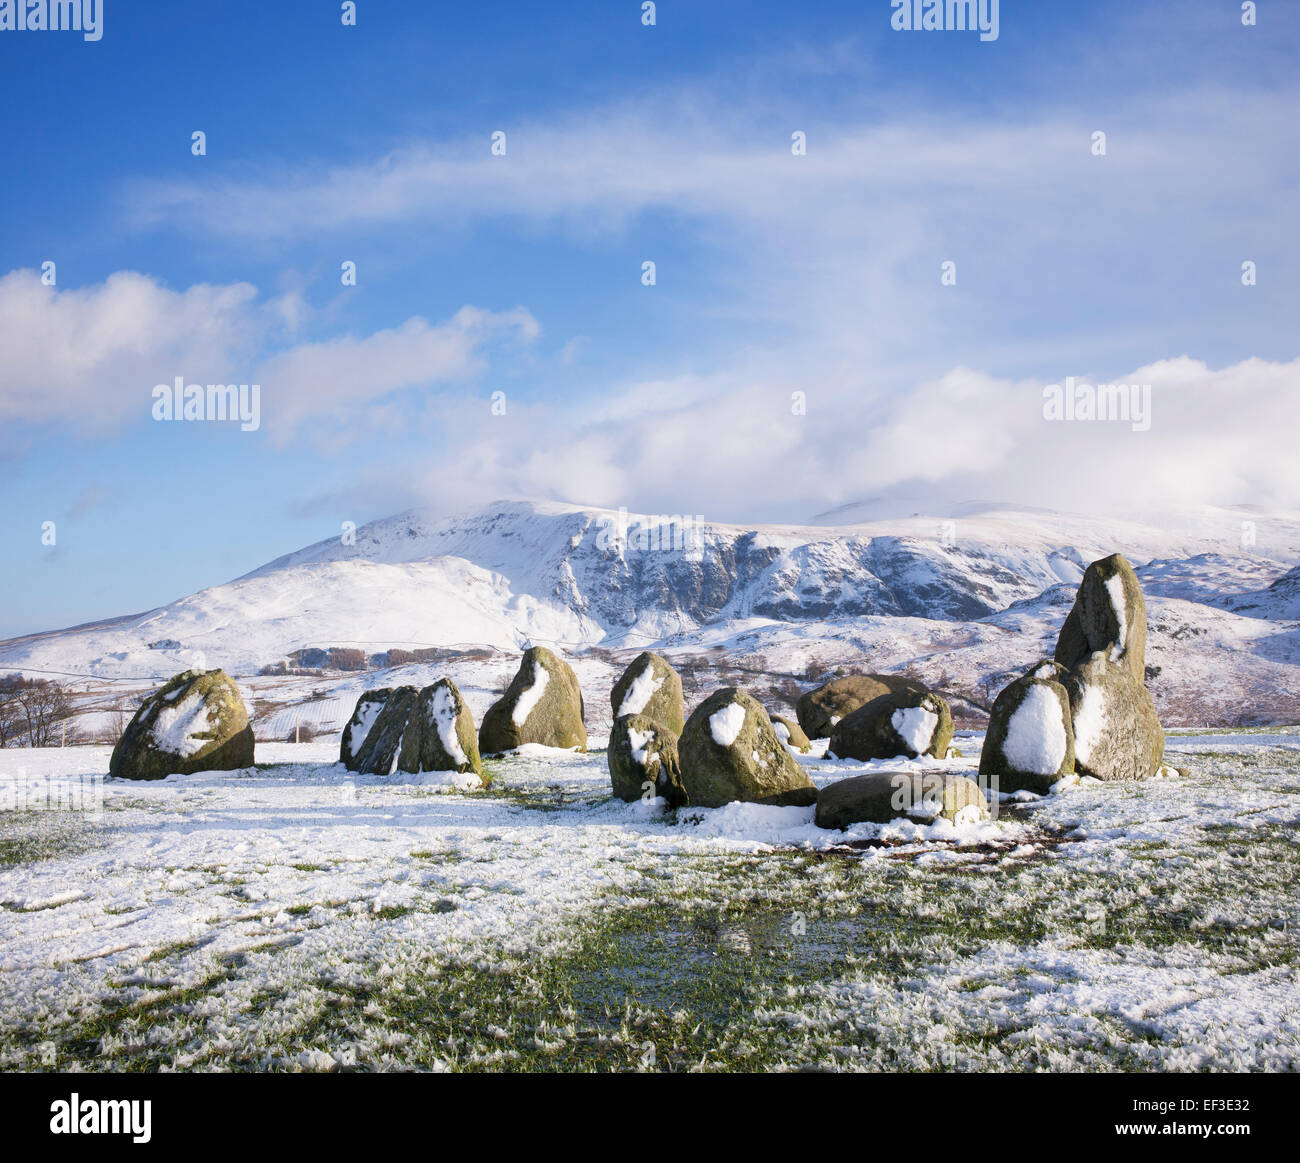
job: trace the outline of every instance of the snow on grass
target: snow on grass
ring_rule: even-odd
[[[332,743],[259,745],[260,768],[139,783],[106,781],[103,813],[0,812],[0,1068],[484,1069],[685,1068],[1296,1069],[1300,1044],[1296,947],[1300,765],[1293,750],[1170,738],[1171,755],[1191,776],[1125,784],[1076,783],[975,825],[902,820],[830,833],[814,826],[811,809],[747,805],[679,810],[612,799],[603,754],[530,747],[489,766],[493,787],[470,795],[434,794],[423,777],[354,775],[335,763]],[[104,773],[107,747],[0,752],[0,773],[16,781]],[[870,763],[803,757],[815,785],[876,769],[973,772],[977,758]]]
[[[1046,775],[1059,771],[1067,750],[1067,739],[1060,701],[1052,689],[1046,686],[1030,684],[1026,689],[1022,700],[1009,721],[1002,750],[1010,765],[1017,771]]]

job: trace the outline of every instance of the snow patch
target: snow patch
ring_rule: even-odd
[[[1085,685],[1079,709],[1074,715],[1075,751],[1076,759],[1085,765],[1089,762],[1094,747],[1099,743],[1106,726],[1106,709],[1104,691],[1098,685]]]
[[[457,709],[449,688],[443,685],[437,689],[434,695],[430,711],[444,750],[457,765],[465,765],[468,760],[458,738],[456,730]]]
[[[358,754],[375,722],[383,708],[385,702],[377,699],[364,702],[357,708],[357,721],[352,730],[349,749],[351,758],[355,758]]]
[[[659,765],[659,754],[649,752],[648,745],[656,738],[653,731],[642,732],[630,727],[628,732],[632,757],[642,768],[648,771],[652,768]]]
[[[1049,776],[1059,771],[1066,755],[1067,739],[1059,699],[1052,689],[1041,685],[1030,685],[1008,723],[1002,751],[1011,767],[1018,771]]]
[[[187,758],[196,753],[212,740],[194,737],[199,733],[210,731],[209,709],[201,693],[192,690],[184,699],[172,706],[163,707],[156,717],[151,733],[154,744],[161,751]]]
[[[1123,655],[1126,648],[1128,626],[1125,612],[1126,608],[1123,578],[1119,573],[1107,580],[1105,585],[1118,624],[1117,640],[1111,651],[1110,657],[1112,662],[1118,662]]]
[[[939,720],[938,715],[922,706],[900,708],[894,711],[891,717],[891,724],[893,728],[909,749],[919,755],[925,753],[932,743],[934,732]]]
[[[722,747],[730,747],[735,741],[743,727],[746,717],[745,707],[739,703],[731,703],[710,715],[710,728],[714,741]]]
[[[641,713],[645,708],[654,694],[662,685],[665,680],[664,676],[656,676],[653,661],[647,658],[644,669],[634,678],[625,694],[617,714],[620,717],[624,715]]]
[[[545,666],[540,663],[534,663],[534,683],[520,694],[512,713],[512,722],[520,728],[526,723],[528,717],[541,699],[547,687],[550,676]]]

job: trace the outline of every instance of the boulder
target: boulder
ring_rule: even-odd
[[[607,749],[607,762],[615,795],[630,803],[643,798],[647,782],[654,785],[654,795],[663,797],[673,807],[686,802],[678,757],[677,734],[646,715],[637,714],[620,716],[615,720]]]
[[[363,692],[342,735],[339,760],[350,770],[370,774],[390,775],[400,771],[411,773],[449,771],[483,776],[472,715],[452,679],[444,678],[423,689],[407,686]]]
[[[678,744],[683,783],[690,805],[718,808],[736,800],[763,804],[808,806],[816,801],[816,790],[806,772],[778,738],[766,711],[750,694],[736,688],[724,688],[713,693],[699,705],[688,720]]]
[[[611,706],[615,719],[629,715],[645,715],[677,735],[683,730],[685,719],[683,691],[680,677],[668,662],[656,653],[643,652],[628,666],[611,691]]]
[[[1074,737],[1069,696],[1062,682],[1068,672],[1054,662],[1043,662],[1011,683],[998,695],[991,712],[979,766],[980,775],[989,777],[991,785],[1001,792],[1030,791],[1045,794],[1056,781],[1074,772]]]
[[[545,647],[533,647],[525,652],[517,672],[502,697],[489,708],[480,727],[479,748],[482,754],[499,754],[530,742],[564,749],[585,748],[587,741],[583,701],[577,678],[570,666]]]
[[[359,697],[353,713],[342,732],[339,761],[350,770],[359,770],[355,765],[359,752],[385,703],[392,692],[392,688],[382,688],[363,692]]]
[[[811,752],[811,742],[797,723],[783,716],[775,715],[770,715],[771,722],[778,738],[787,748],[805,754]]]
[[[968,777],[944,772],[899,772],[881,771],[845,779],[821,788],[818,794],[815,822],[820,827],[842,829],[853,823],[864,822],[885,823],[898,818],[907,818],[920,823],[930,823],[941,817],[957,823],[988,819],[990,815],[986,798],[980,786]]]
[[[1071,670],[1099,651],[1106,652],[1110,661],[1127,666],[1140,684],[1145,682],[1145,645],[1147,633],[1146,607],[1140,584],[1131,566],[1121,554],[1114,554],[1090,564],[1083,576],[1073,605],[1060,632],[1054,655],[1055,661]]]
[[[234,770],[254,765],[254,739],[243,700],[234,682],[220,669],[207,671],[187,671],[172,678],[145,699],[117,742],[110,760],[109,775],[118,778],[150,780],[208,770]]]
[[[804,693],[797,702],[796,714],[800,726],[809,739],[828,737],[839,720],[878,697],[903,689],[922,691],[926,689],[922,683],[902,676],[858,674],[835,679],[812,691]]]
[[[482,779],[483,773],[473,715],[453,680],[445,677],[420,691],[418,706],[422,729],[419,764],[422,771],[451,771],[476,774]]]
[[[900,689],[877,697],[840,720],[832,730],[827,753],[842,759],[870,760],[902,756],[913,758],[923,754],[944,759],[953,736],[953,724],[950,710],[943,697],[923,689]]]
[[[1107,782],[1149,778],[1160,769],[1165,739],[1154,704],[1145,686],[1123,661],[1112,661],[1109,651],[1097,651],[1065,677],[1063,684],[1069,696],[1074,736],[1075,771]]]
[[[354,728],[349,737],[352,756],[343,758],[346,767],[357,772],[390,776],[398,771],[415,772],[419,771],[422,725],[417,712],[420,692],[416,687],[407,685],[388,690],[383,701],[375,712],[373,702],[367,705],[372,709],[373,718],[363,734],[361,722]],[[360,699],[352,719],[357,720],[363,709]]]

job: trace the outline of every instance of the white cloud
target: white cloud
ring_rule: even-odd
[[[806,417],[793,416],[786,383],[761,379],[693,378],[675,384],[629,384],[593,415],[573,405],[513,406],[506,417],[488,417],[480,401],[448,400],[444,413],[460,435],[434,468],[410,466],[399,474],[418,483],[416,499],[455,509],[505,496],[528,496],[654,512],[700,511],[717,520],[800,520],[838,504],[874,497],[898,511],[929,510],[974,499],[1007,501],[1072,511],[1144,515],[1183,505],[1244,503],[1287,508],[1300,507],[1300,459],[1293,454],[1294,433],[1300,430],[1300,359],[1282,363],[1251,359],[1218,370],[1186,357],[1157,362],[1112,380],[1151,385],[1151,427],[1143,432],[1122,421],[1048,421],[1044,416],[1043,381],[1010,381],[960,367],[894,398],[829,391],[811,393]],[[394,468],[389,465],[382,484],[390,488]],[[1080,371],[1080,381],[1101,382]]]
[[[152,387],[196,368],[221,378],[254,339],[260,327],[253,304],[257,290],[247,283],[218,286],[200,284],[177,293],[143,274],[121,270],[99,284],[67,291],[45,286],[34,270],[16,270],[0,279],[0,416],[7,420],[70,422],[80,427],[99,428],[150,415]]]
[[[296,331],[307,311],[294,291],[259,305],[256,288],[246,283],[217,286],[201,284],[176,292],[143,274],[122,270],[99,284],[65,291],[46,286],[35,271],[18,269],[0,279],[0,419],[59,424],[97,431],[150,417],[155,386],[181,377],[188,383],[259,383],[262,388],[262,422],[281,443],[309,426],[319,435],[346,434],[353,425],[399,431],[406,413],[385,400],[404,389],[463,380],[483,370],[489,345],[507,338],[529,343],[541,332],[536,320],[523,308],[495,313],[466,305],[448,320],[434,324],[415,316],[399,326],[359,337],[345,336],[289,346],[258,362],[260,350],[285,330]]]

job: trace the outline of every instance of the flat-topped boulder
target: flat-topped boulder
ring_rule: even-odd
[[[899,690],[925,691],[923,683],[902,676],[870,674],[855,674],[837,678],[801,695],[796,706],[796,713],[799,725],[809,740],[829,736],[837,723],[849,714],[877,698]]]
[[[817,792],[807,773],[780,741],[764,708],[751,695],[737,688],[722,688],[705,699],[688,719],[678,744],[683,784],[691,806],[720,807],[734,801],[781,805],[813,805]]]
[[[587,740],[583,699],[576,675],[570,666],[545,647],[533,647],[525,652],[517,672],[503,695],[486,712],[479,733],[479,749],[482,754],[499,754],[529,743],[567,749],[585,749]]]
[[[928,825],[941,817],[957,824],[985,820],[990,817],[987,799],[979,785],[968,777],[945,772],[878,771],[828,784],[819,790],[815,820],[818,827],[843,829],[854,823],[885,823],[901,818]]]
[[[239,689],[222,669],[203,671],[191,670],[175,676],[145,699],[117,742],[109,762],[110,777],[153,781],[174,774],[187,774],[210,770],[236,770],[254,765],[254,737]]]
[[[1045,660],[1002,690],[993,704],[978,770],[1001,792],[1030,791],[1043,794],[1060,779],[1074,772],[1075,764],[1073,723],[1069,696],[1063,682],[1069,671],[1054,662]]]
[[[928,690],[903,688],[879,696],[841,719],[832,730],[827,752],[841,759],[871,760],[925,755],[944,759],[953,736],[953,722],[948,704],[941,696]]]
[[[653,797],[663,797],[672,807],[686,803],[686,795],[681,776],[676,733],[646,715],[636,714],[621,716],[615,720],[607,749],[607,762],[614,794],[625,801],[632,802],[646,798],[649,791]]]
[[[1127,666],[1139,683],[1145,683],[1145,648],[1147,633],[1147,617],[1144,597],[1135,572],[1124,557],[1117,553],[1091,563],[1084,573],[1073,605],[1060,632],[1054,655],[1055,661],[1070,670],[1083,663],[1097,651],[1105,652],[1109,661]]]
[[[611,707],[615,719],[629,715],[645,715],[678,736],[686,723],[682,683],[680,677],[671,665],[658,654],[643,652],[628,666],[611,691]]]

